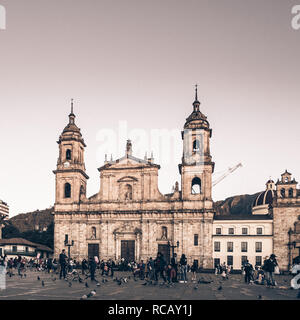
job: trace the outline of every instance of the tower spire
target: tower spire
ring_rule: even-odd
[[[71,102],[71,114],[73,114],[73,105],[74,99],[72,97]]]
[[[73,108],[74,100],[72,97],[71,102],[71,113],[69,115],[69,124],[75,124],[75,114],[73,112]]]
[[[200,102],[198,100],[198,88],[197,90],[198,85],[196,83],[195,88],[195,101],[193,103],[194,111],[198,112],[200,111],[199,106],[200,106]]]

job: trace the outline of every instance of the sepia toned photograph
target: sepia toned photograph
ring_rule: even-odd
[[[300,136],[299,130],[300,108],[300,0],[50,0],[0,0],[0,234],[0,302],[17,301],[70,301],[103,307],[104,318],[179,317],[195,318],[199,301],[279,301],[300,302]]]

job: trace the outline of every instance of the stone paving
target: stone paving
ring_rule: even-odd
[[[96,294],[88,298],[88,300],[297,300],[298,291],[290,288],[291,275],[285,275],[275,276],[278,286],[269,288],[267,286],[251,284],[251,285],[244,284],[242,275],[236,274],[230,275],[228,280],[222,280],[220,275],[208,274],[197,274],[197,280],[201,279],[207,281],[213,281],[210,283],[193,283],[190,281],[187,283],[176,283],[171,287],[165,285],[161,285],[161,281],[156,285],[149,284],[145,285],[145,281],[141,280],[134,281],[132,274],[125,272],[115,272],[114,278],[129,277],[128,282],[120,285],[110,277],[102,277],[98,272],[96,276],[101,286],[98,286],[89,279],[85,280],[81,284],[77,281],[73,281],[71,286],[67,281],[59,280],[59,275],[33,271],[26,271],[26,278],[15,275],[11,277],[6,276],[6,289],[0,290],[0,300],[79,300],[83,295],[87,295],[95,288]],[[36,280],[38,276],[41,280]]]

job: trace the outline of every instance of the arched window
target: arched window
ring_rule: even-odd
[[[125,200],[132,200],[132,186],[128,184],[125,186]]]
[[[66,151],[66,160],[71,160],[71,151],[72,150],[68,149]]]
[[[281,195],[281,197],[283,197],[284,199],[285,195],[285,190],[283,187],[280,191]]]
[[[80,194],[85,194],[85,187],[82,185],[81,184],[80,190]]]
[[[193,177],[191,188],[191,193],[194,194],[200,194],[201,192],[201,179],[197,177],[195,177],[194,179]]]
[[[292,198],[293,196],[293,190],[294,189],[290,188],[288,194],[289,192],[289,197]]]
[[[196,152],[200,150],[200,141],[196,139],[196,140],[193,141],[193,152]]]
[[[70,198],[71,196],[71,185],[69,183],[65,183],[64,191],[65,195],[65,198]]]

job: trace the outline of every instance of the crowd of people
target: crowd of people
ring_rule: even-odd
[[[6,273],[11,277],[16,271],[19,276],[26,275],[26,269],[40,271],[44,271],[48,273],[58,273],[60,279],[66,279],[67,274],[77,273],[86,277],[90,277],[92,281],[96,280],[96,275],[97,269],[101,276],[113,277],[115,270],[131,272],[134,279],[138,278],[156,282],[160,279],[168,283],[176,282],[183,283],[188,283],[188,272],[192,274],[190,281],[197,282],[197,272],[199,271],[198,262],[195,260],[191,266],[187,263],[187,259],[184,253],[178,260],[176,253],[172,258],[169,264],[159,251],[155,259],[151,257],[145,261],[141,260],[141,262],[121,260],[116,262],[111,259],[106,261],[100,260],[96,257],[77,261],[67,256],[64,249],[59,256],[58,260],[50,258],[43,259],[35,258],[28,259],[18,256],[14,258],[0,257],[0,266],[6,267]],[[270,257],[266,257],[262,266],[253,266],[247,259],[241,268],[245,283],[250,284],[256,284],[272,286],[276,286],[277,284],[274,278],[274,274],[279,274],[279,267],[275,255],[271,253]],[[224,280],[228,279],[233,267],[229,266],[224,262],[216,267],[215,274],[220,274]]]
[[[270,257],[265,257],[264,261],[262,266],[257,266],[253,267],[253,266],[247,259],[243,264],[241,269],[244,276],[245,283],[250,284],[257,284],[262,285],[266,284],[269,286],[276,286],[277,284],[274,278],[274,274],[280,274],[278,263],[274,254],[271,254]],[[232,266],[227,266],[225,262],[222,264],[217,266],[215,270],[215,274],[221,274],[224,279],[228,279],[230,273],[232,269]]]

